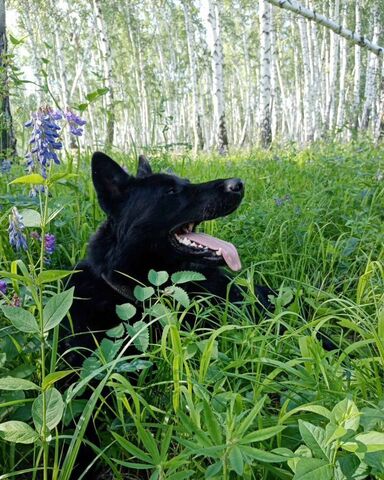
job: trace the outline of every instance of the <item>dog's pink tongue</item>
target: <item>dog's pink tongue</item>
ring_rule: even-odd
[[[241,262],[236,248],[233,244],[203,233],[199,233],[191,232],[192,233],[183,234],[182,236],[194,242],[207,247],[213,250],[217,250],[221,249],[221,253],[223,257],[229,268],[235,271],[241,270]]]

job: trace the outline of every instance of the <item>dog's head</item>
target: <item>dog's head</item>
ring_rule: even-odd
[[[223,179],[197,184],[171,174],[153,173],[150,164],[144,156],[139,157],[137,176],[130,175],[108,156],[97,151],[92,157],[92,177],[100,205],[108,216],[113,229],[118,248],[122,255],[135,253],[137,261],[141,261],[153,268],[167,269],[169,265],[184,265],[188,262],[209,265],[227,264],[232,270],[239,270],[241,266],[237,250],[232,244],[208,235],[194,232],[199,223],[228,215],[239,206],[244,194],[244,183],[238,178]]]

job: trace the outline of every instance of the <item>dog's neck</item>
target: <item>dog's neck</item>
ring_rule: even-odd
[[[123,297],[130,301],[131,302],[136,303],[136,301],[132,288],[127,284],[122,284],[118,283],[113,280],[109,279],[105,274],[101,274],[101,278],[107,283],[107,285]]]

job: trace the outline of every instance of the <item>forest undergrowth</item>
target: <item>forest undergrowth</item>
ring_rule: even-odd
[[[384,244],[384,149],[365,142],[317,144],[304,150],[293,147],[220,156],[202,155],[195,160],[188,155],[149,153],[154,171],[171,169],[195,182],[237,176],[245,180],[245,197],[239,209],[229,217],[208,222],[199,228],[236,244],[244,268],[233,280],[246,292],[244,304],[218,306],[208,297],[190,299],[181,289],[189,274],[171,276],[181,295],[170,297],[162,286],[169,278],[165,272],[151,272],[146,285],[136,291],[136,299],[145,304],[143,321],[130,326],[134,306],[127,304],[117,307],[122,324],[113,329],[74,377],[58,354],[59,324],[70,308],[73,292],[64,288],[68,272],[86,253],[89,238],[103,219],[90,178],[90,152],[70,158],[51,168],[34,197],[29,196],[31,176],[25,180],[23,165],[4,169],[0,177],[0,307],[0,479],[69,479],[89,422],[97,421],[99,441],[95,448],[95,462],[113,478],[188,479],[316,479],[321,480],[384,479]],[[278,292],[273,313],[265,313],[256,324],[252,318],[258,309],[253,284],[267,285]],[[135,157],[118,154],[112,156],[131,172],[137,171]],[[163,335],[155,341],[147,326],[160,321]],[[72,379],[65,392],[57,384],[64,379]],[[137,347],[137,355],[125,354],[132,342]],[[197,320],[192,324],[186,322],[190,311]],[[14,231],[8,232],[10,215]]]

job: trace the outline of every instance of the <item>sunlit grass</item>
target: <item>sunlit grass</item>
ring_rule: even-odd
[[[246,196],[240,208],[228,218],[216,220],[203,226],[208,232],[233,242],[238,248],[244,268],[235,280],[246,292],[243,305],[216,306],[208,299],[195,299],[189,307],[197,319],[193,325],[186,324],[184,308],[176,309],[161,339],[152,339],[149,349],[137,357],[152,364],[136,374],[120,372],[117,364],[133,361],[123,356],[107,359],[101,370],[109,374],[100,381],[95,378],[100,371],[81,381],[84,385],[90,383],[88,405],[83,413],[85,424],[75,432],[73,424],[59,425],[50,444],[50,457],[56,468],[53,478],[68,479],[88,422],[97,416],[99,463],[113,470],[115,478],[122,478],[127,469],[133,472],[142,465],[155,474],[150,478],[224,478],[269,479],[293,477],[292,470],[283,459],[278,460],[276,447],[294,450],[303,443],[298,424],[299,418],[324,427],[327,422],[323,414],[348,397],[355,402],[360,412],[377,412],[372,424],[360,413],[364,430],[383,431],[384,311],[383,239],[384,235],[384,184],[376,173],[384,169],[383,151],[367,144],[337,145],[318,145],[303,151],[292,148],[219,157],[153,154],[152,163],[155,171],[171,168],[178,174],[196,181],[238,176],[246,182]],[[50,267],[68,269],[86,254],[87,241],[104,217],[98,208],[90,177],[89,156],[84,155],[79,166],[72,166],[79,176],[56,183],[52,190],[51,208],[64,207],[49,228],[56,234],[58,246]],[[9,321],[2,319],[0,332],[1,376],[18,376],[38,381],[38,345],[26,335],[10,333]],[[8,244],[6,229],[10,206],[37,208],[37,202],[27,197],[27,188],[8,185],[8,181],[22,173],[16,166],[8,177],[1,177],[0,246],[1,269],[10,271],[12,261],[17,257]],[[5,475],[40,464],[37,445],[23,447],[0,440],[0,473]],[[25,398],[0,391],[0,423],[13,418],[31,422],[29,392]],[[265,314],[256,324],[251,317],[259,308],[253,290],[253,282],[268,285],[280,293],[274,314]],[[256,437],[251,450],[234,450],[233,445],[253,432]],[[134,173],[137,160],[118,154],[114,157]],[[371,478],[382,478],[382,472],[369,465]],[[275,427],[274,433],[257,436],[255,432]],[[277,455],[272,464],[259,451]],[[238,427],[250,415],[249,425],[239,432]],[[70,439],[70,448],[62,450],[64,436]],[[57,363],[56,370],[65,369]]]

